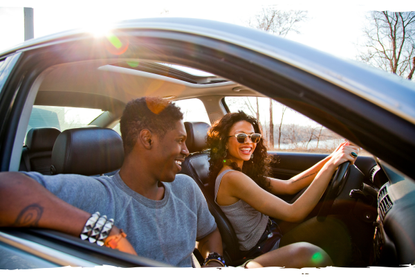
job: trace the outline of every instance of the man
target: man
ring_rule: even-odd
[[[141,98],[131,101],[127,104],[120,122],[125,156],[121,169],[112,177],[94,177],[71,175],[44,176],[38,173],[22,173],[10,172],[0,173],[0,226],[37,227],[52,229],[63,232],[133,254],[137,254],[176,266],[192,266],[191,255],[195,245],[195,240],[199,240],[199,250],[209,266],[222,266],[221,258],[216,255],[222,255],[222,244],[220,234],[199,188],[190,177],[183,175],[176,175],[181,169],[181,164],[189,153],[185,144],[186,136],[182,113],[174,104],[159,98]],[[114,224],[102,216],[114,219]]]

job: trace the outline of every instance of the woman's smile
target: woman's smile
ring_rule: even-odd
[[[229,137],[227,145],[228,153],[228,158],[239,164],[240,167],[242,167],[243,162],[250,160],[252,154],[256,148],[256,144],[252,142],[250,138],[248,138],[242,143],[238,142],[237,138],[234,135],[242,133],[249,135],[255,133],[253,125],[247,121],[243,120],[235,123],[231,128],[229,132]]]

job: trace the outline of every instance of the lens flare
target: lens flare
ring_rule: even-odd
[[[113,28],[113,24],[102,19],[103,20],[93,20],[91,19],[89,20],[82,25],[84,25],[83,29],[87,32],[91,33],[93,36],[97,38],[106,36],[111,30]]]
[[[129,66],[133,68],[138,67],[139,63],[138,61],[128,61],[127,63]]]
[[[106,36],[107,38],[110,42],[116,49],[120,49],[123,45],[121,41],[116,36],[112,34],[110,34]]]
[[[120,55],[126,52],[129,46],[129,41],[127,37],[125,36],[117,36],[113,33],[109,33],[105,36],[108,42],[106,46],[107,51],[115,55]]]
[[[323,255],[319,252],[316,252],[311,258],[311,262],[315,264],[318,264],[322,262],[324,258],[323,259]]]

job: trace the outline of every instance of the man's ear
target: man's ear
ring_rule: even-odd
[[[146,129],[142,129],[144,130],[141,130],[139,135],[139,139],[142,145],[147,149],[151,149],[153,144],[153,136],[150,130]]]

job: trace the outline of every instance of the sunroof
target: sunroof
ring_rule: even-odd
[[[168,67],[174,68],[189,74],[192,75],[200,77],[214,77],[216,76],[211,73],[210,73],[192,68],[184,66],[171,64],[159,63]]]
[[[149,62],[139,61],[141,62],[134,61],[130,62],[123,62],[112,64],[115,66],[137,70],[143,71],[168,77],[173,78],[195,84],[210,84],[224,82],[228,81],[228,80],[214,75],[210,73],[179,65],[161,63]]]

